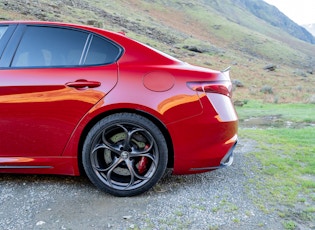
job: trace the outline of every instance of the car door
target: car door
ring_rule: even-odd
[[[0,64],[0,157],[12,157],[31,156],[36,157],[61,155],[65,146],[77,124],[88,111],[114,87],[117,81],[117,70],[116,61],[123,50],[112,42],[100,36],[85,31],[62,27],[27,25],[18,25],[6,46],[1,57]]]

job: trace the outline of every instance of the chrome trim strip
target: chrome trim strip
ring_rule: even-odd
[[[217,167],[212,167],[198,168],[191,168],[190,171],[198,171],[209,170],[213,170],[218,169],[221,167],[219,166],[215,166]]]
[[[0,166],[0,169],[46,169],[53,168],[52,166]]]

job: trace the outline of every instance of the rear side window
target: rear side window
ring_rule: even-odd
[[[0,42],[2,38],[6,31],[7,31],[8,27],[9,26],[0,26]]]
[[[87,44],[88,33],[70,29],[53,27],[35,26],[28,26],[21,40],[11,64],[12,67],[39,67],[62,66],[75,66],[80,64],[82,60],[84,48]]]
[[[102,38],[94,35],[92,38],[92,40],[89,48],[88,51],[84,65],[98,65],[112,63],[116,61],[119,56],[121,51],[120,48],[115,45],[109,41]]]

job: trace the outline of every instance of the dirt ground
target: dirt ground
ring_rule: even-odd
[[[137,197],[123,198],[113,197],[98,190],[84,177],[45,176],[23,175],[0,175],[0,229],[282,229],[281,219],[276,215],[262,211],[254,203],[254,199],[264,199],[258,196],[257,190],[249,181],[254,175],[251,169],[253,162],[245,155],[256,147],[254,141],[241,141],[235,151],[235,163],[230,167],[199,175],[177,176],[168,176],[161,181],[150,191]]]

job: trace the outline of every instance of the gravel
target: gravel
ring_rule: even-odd
[[[35,175],[0,175],[0,229],[143,229],[253,229],[283,229],[280,218],[272,212],[266,212],[260,209],[254,203],[256,199],[262,199],[251,181],[257,176],[253,170],[253,164],[259,164],[245,155],[255,149],[255,142],[250,140],[241,140],[235,151],[235,163],[230,167],[202,174],[182,176],[168,176],[161,181],[150,191],[137,197],[123,198],[113,197],[98,190],[84,177],[45,176]]]

